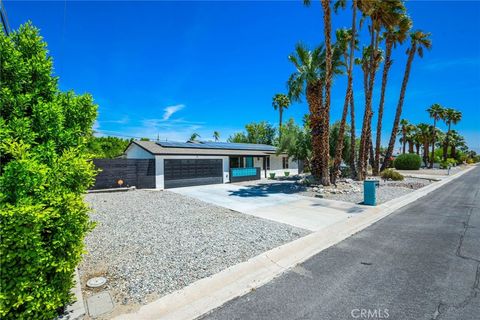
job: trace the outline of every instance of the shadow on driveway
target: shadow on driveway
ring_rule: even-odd
[[[293,183],[287,183],[275,182],[273,183],[261,183],[252,185],[248,185],[241,189],[237,190],[233,190],[229,191],[229,196],[250,197],[267,197],[272,194],[294,194],[308,190],[305,186],[299,184]]]

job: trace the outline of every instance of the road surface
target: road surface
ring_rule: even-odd
[[[473,170],[422,198],[399,210],[355,235],[320,253],[269,283],[246,295],[233,300],[206,315],[201,319],[322,319],[391,319],[480,320],[480,166]]]

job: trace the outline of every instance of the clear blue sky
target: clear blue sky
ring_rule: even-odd
[[[271,106],[272,94],[286,91],[285,82],[294,69],[286,58],[299,40],[310,46],[323,42],[322,12],[317,1],[309,8],[304,7],[301,1],[285,2],[152,2],[23,2],[6,0],[5,5],[12,29],[29,20],[41,29],[55,63],[55,72],[59,77],[62,90],[72,89],[78,93],[90,92],[100,107],[96,129],[107,134],[156,138],[158,133],[161,139],[184,140],[193,132],[197,132],[205,139],[211,138],[213,130],[219,130],[223,140],[249,122],[265,120],[276,125],[278,121],[278,115]],[[471,148],[480,151],[480,36],[480,1],[415,1],[406,3],[415,27],[432,33],[433,49],[422,58],[415,58],[406,97],[403,116],[414,122],[430,122],[425,109],[434,102],[463,111],[463,120],[456,127],[466,138]],[[384,142],[390,132],[405,65],[405,46],[396,49],[387,89]],[[345,76],[334,81],[332,101],[332,120],[339,120],[346,85]],[[355,77],[357,124],[359,129],[363,110],[362,74],[357,70]],[[293,117],[299,122],[308,109],[305,103],[293,104],[285,114],[286,118]],[[333,17],[333,28],[350,27],[350,12],[345,11]],[[379,73],[376,89],[377,97],[380,81]]]

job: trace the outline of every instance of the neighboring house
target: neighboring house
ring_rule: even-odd
[[[283,176],[287,171],[290,175],[299,173],[299,167],[298,162],[291,159],[284,154],[276,156],[276,148],[270,145],[197,141],[177,142],[132,141],[126,149],[125,154],[127,159],[155,159],[155,188],[159,189],[208,184],[214,184],[259,179],[263,177],[268,177],[271,172],[277,176]]]

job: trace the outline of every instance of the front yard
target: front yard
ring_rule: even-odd
[[[216,273],[228,267],[247,260],[263,252],[308,234],[305,230],[240,213],[167,191],[138,191],[87,194],[86,199],[91,205],[93,210],[91,216],[92,220],[97,221],[97,226],[87,237],[85,241],[88,252],[79,267],[83,291],[86,297],[95,292],[84,285],[90,277],[102,275],[109,280],[102,290],[109,290],[113,297],[117,306],[143,304]]]

